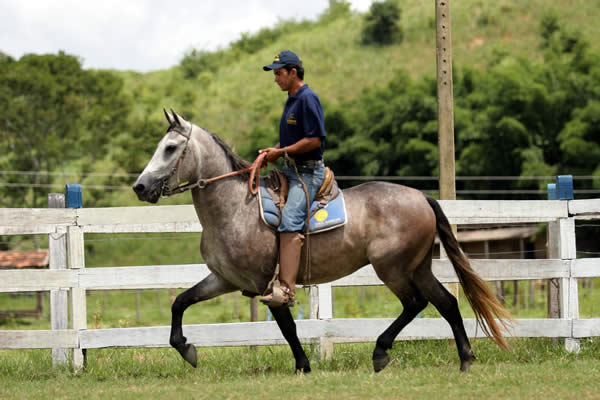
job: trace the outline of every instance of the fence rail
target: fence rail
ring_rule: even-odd
[[[77,287],[89,290],[155,289],[162,288],[185,288],[190,287],[206,277],[210,273],[206,264],[181,264],[171,265],[117,267],[92,268],[77,270],[14,270],[0,271],[0,292],[45,291]],[[581,278],[600,277],[600,257],[570,260],[550,259],[500,259],[496,260],[478,259],[470,260],[472,268],[481,276],[490,281],[534,280],[558,278]],[[350,275],[330,283],[334,287],[384,285],[377,276],[370,264]],[[459,283],[458,278],[450,262],[446,260],[433,260],[432,270],[439,281],[443,283]]]
[[[40,348],[71,349],[73,366],[77,369],[83,365],[84,349],[111,347],[168,347],[169,330],[168,326],[109,329],[87,329],[86,290],[170,288],[188,288],[201,280],[210,272],[204,264],[85,268],[84,233],[202,232],[192,205],[79,209],[0,209],[0,235],[49,234],[50,254],[50,270],[0,271],[0,292],[35,291],[49,290],[57,300],[51,302],[52,330],[0,330],[0,348],[11,349]],[[600,319],[579,319],[577,278],[600,277],[600,258],[576,259],[575,219],[600,219],[600,199],[562,201],[440,201],[445,213],[453,224],[483,224],[549,222],[548,248],[551,259],[537,260],[471,260],[473,268],[486,280],[511,280],[558,279],[560,286],[560,318],[519,319],[511,333],[514,337],[565,337],[567,348],[577,351],[579,338],[600,336]],[[310,287],[310,319],[297,321],[299,337],[303,343],[320,343],[326,351],[331,351],[332,343],[372,341],[394,320],[384,318],[362,319],[334,319],[332,305],[332,287],[381,285],[371,266],[366,266],[353,274],[330,283]],[[185,325],[185,331],[189,341],[197,346],[227,346],[281,344],[286,343],[274,322]],[[398,340],[421,338],[453,338],[452,331],[444,319],[423,317],[412,322],[399,335]],[[433,272],[444,283],[459,282],[448,259],[433,261]],[[465,319],[465,327],[469,337],[482,337],[474,319]],[[70,325],[67,324],[67,302],[66,291],[70,291]]]

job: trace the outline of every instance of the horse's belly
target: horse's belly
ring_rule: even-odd
[[[303,256],[300,263],[300,268],[298,276],[298,282],[315,284],[328,282],[339,279],[352,273],[368,263],[364,246],[357,245],[348,236],[348,225],[336,230],[315,235],[310,237],[309,250],[311,258],[311,263],[307,267],[305,259],[306,249],[304,249]]]

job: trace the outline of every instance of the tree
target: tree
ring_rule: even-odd
[[[109,72],[83,70],[78,58],[61,52],[56,55],[27,55],[14,62],[0,64],[0,135],[2,139],[0,146],[0,169],[33,172],[22,182],[30,187],[3,188],[2,205],[12,207],[45,207],[46,197],[37,195],[41,192],[30,188],[48,185],[54,182],[52,176],[42,172],[66,171],[71,166],[83,174],[90,172],[95,162],[106,157],[108,146],[113,136],[127,128],[126,122],[132,104],[122,92],[122,80]]]
[[[192,49],[186,51],[180,63],[180,67],[183,73],[185,79],[196,79],[201,72],[209,72],[218,69],[220,64],[224,63],[223,59],[225,52],[221,51],[212,52],[204,50]]]
[[[574,111],[574,118],[568,122],[558,136],[558,140],[560,144],[561,156],[561,164],[569,165],[573,174],[583,174],[587,175],[600,168],[600,135],[600,101],[596,100],[589,103],[584,107]]]
[[[363,44],[386,45],[402,41],[403,37],[403,32],[399,22],[401,11],[394,0],[387,0],[383,1],[376,1],[371,4],[369,12],[366,17],[366,21],[362,31],[362,40]]]
[[[15,61],[14,58],[7,54],[1,51],[0,52],[0,65],[4,64],[8,64],[13,62]]]

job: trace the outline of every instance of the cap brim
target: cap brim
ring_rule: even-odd
[[[264,66],[263,69],[264,71],[268,71],[281,68],[285,66],[287,64],[283,63],[272,63],[272,64]]]

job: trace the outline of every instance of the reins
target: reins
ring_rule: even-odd
[[[250,176],[248,182],[248,187],[249,191],[252,195],[256,195],[258,193],[260,182],[260,169],[264,161],[266,153],[260,153],[250,167],[240,170],[235,171],[215,177],[206,179],[200,179],[196,182],[179,185],[175,189],[170,189],[167,187],[163,187],[162,196],[165,197],[180,193],[196,188],[204,189],[208,184],[219,180],[250,172]],[[191,133],[193,125],[190,122],[190,129],[188,133],[176,132],[187,138],[184,149],[170,175],[165,181],[165,185],[168,182],[173,174],[177,174],[177,181],[179,184],[179,168],[186,153],[188,144],[191,137]]]
[[[260,169],[263,163],[266,153],[260,153],[250,167],[215,177],[208,179],[201,179],[197,182],[199,188],[204,188],[208,184],[216,181],[248,172],[250,172],[250,176],[248,182],[248,188],[250,193],[254,195],[258,194],[258,190],[260,182]]]
[[[203,189],[210,183],[227,178],[245,173],[250,172],[250,177],[248,181],[248,189],[251,194],[257,195],[260,182],[260,169],[266,154],[264,153],[259,155],[250,167],[240,170],[235,171],[215,177],[207,179],[200,179],[196,182],[182,185],[174,189],[162,193],[167,196],[180,193],[197,187]]]

